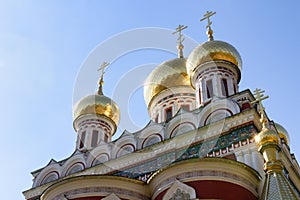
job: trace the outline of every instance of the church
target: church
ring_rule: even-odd
[[[242,59],[236,48],[227,42],[214,39],[211,18],[216,12],[207,12],[201,20],[207,20],[207,32],[208,40],[200,44],[186,57],[183,52],[184,48],[182,31],[188,26],[179,25],[174,33],[178,34],[178,56],[160,64],[149,74],[144,86],[144,97],[148,110],[150,121],[144,128],[133,133],[124,131],[119,138],[112,140],[112,136],[117,132],[121,112],[116,102],[103,93],[105,68],[110,64],[103,62],[101,69],[98,92],[84,97],[75,104],[73,110],[73,124],[77,137],[75,150],[69,157],[59,161],[53,159],[44,167],[32,172],[33,180],[33,187],[23,192],[26,200],[169,200],[198,200],[203,199],[244,200],[292,200],[300,199],[300,167],[289,146],[289,134],[282,125],[272,120],[263,106],[263,101],[268,98],[260,88],[253,91],[247,89],[240,91],[239,84],[242,74]]]

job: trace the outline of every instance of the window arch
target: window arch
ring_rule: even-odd
[[[105,162],[109,160],[109,155],[106,153],[102,153],[98,155],[97,155],[93,161],[92,162],[91,166],[94,166]]]
[[[58,179],[59,177],[59,175],[57,171],[54,171],[50,172],[42,179],[41,184],[42,185],[53,181]]]
[[[208,125],[209,124],[225,118],[233,115],[233,113],[230,109],[224,108],[219,108],[208,114],[204,121],[204,125]]]
[[[92,133],[91,147],[96,147],[98,145],[98,141],[99,131],[97,130],[93,130]]]
[[[169,107],[165,109],[165,120],[167,121],[171,119],[173,114],[172,107]]]
[[[178,135],[180,135],[189,131],[192,130],[196,129],[195,123],[194,125],[192,122],[183,122],[175,126],[172,130],[170,134],[170,138],[172,138]]]
[[[78,137],[79,141],[78,140],[79,144],[79,149],[80,149],[84,148],[85,144],[86,131],[82,131],[81,135]]]
[[[214,94],[213,85],[212,79],[210,79],[206,81],[206,89],[207,99],[211,98],[211,96],[212,98]]]
[[[221,78],[221,87],[222,95],[226,97],[230,96],[229,95],[229,93],[228,82],[226,78]]]
[[[150,146],[161,141],[162,141],[162,139],[161,135],[156,133],[157,134],[153,134],[149,136],[144,140],[142,144],[142,148],[144,148],[148,146]]]
[[[126,144],[120,148],[117,153],[117,157],[120,157],[126,155],[135,151],[135,148],[133,144]]]
[[[84,164],[82,162],[79,162],[75,163],[68,168],[66,172],[66,175],[70,175],[80,171],[84,169]]]

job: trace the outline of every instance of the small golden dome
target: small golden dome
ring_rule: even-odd
[[[237,66],[240,71],[242,70],[242,60],[240,55],[236,49],[231,45],[225,42],[216,40],[212,40],[203,43],[198,46],[192,51],[187,60],[187,70],[190,76],[194,70],[200,65],[206,62],[216,60],[224,60],[232,63]]]
[[[177,58],[164,62],[156,67],[150,74],[146,80],[144,86],[144,97],[147,107],[151,101],[153,97],[157,95],[164,90],[179,86],[191,86],[189,77],[188,76],[186,70],[186,59],[184,58]]]
[[[81,116],[90,114],[94,114],[104,116],[112,120],[115,124],[115,126],[117,126],[119,122],[120,114],[119,108],[115,102],[109,98],[103,95],[93,94],[95,95],[90,95],[83,98],[73,107],[73,119],[74,121],[80,117]]]
[[[290,141],[289,135],[287,131],[284,127],[277,123],[275,123],[275,126],[279,134],[279,137],[284,139],[285,142],[288,146],[289,144],[289,139]]]
[[[278,134],[273,130],[268,128],[263,128],[259,134],[255,136],[255,140],[258,147],[260,147],[264,145],[269,143],[278,144],[279,142]]]

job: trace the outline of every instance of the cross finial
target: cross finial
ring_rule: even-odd
[[[177,45],[178,52],[178,56],[179,58],[183,58],[183,51],[182,51],[184,47],[182,43],[183,43],[184,39],[182,32],[182,30],[186,29],[189,26],[179,25],[176,29],[176,31],[172,33],[174,34],[178,33],[178,37],[177,41],[178,47]]]
[[[268,123],[267,123],[268,121],[265,113],[265,109],[262,104],[262,101],[270,97],[268,96],[264,96],[264,92],[266,91],[256,88],[254,91],[254,95],[256,100],[250,103],[253,104],[258,103],[259,109],[258,107],[258,111],[261,116],[260,122],[261,121],[264,129],[265,127],[266,129],[266,127]]]
[[[202,21],[207,19],[208,23],[206,27],[207,29],[208,40],[210,41],[213,40],[213,30],[211,28],[212,23],[210,19],[210,17],[216,14],[217,13],[212,11],[208,11],[203,15],[205,16],[201,19],[199,20]]]
[[[98,92],[96,92],[100,95],[103,95],[102,87],[104,83],[103,78],[103,77],[105,73],[105,69],[109,64],[109,63],[104,61],[101,65],[99,69],[96,71],[100,71],[101,72],[100,77],[100,79],[98,85],[99,83]]]

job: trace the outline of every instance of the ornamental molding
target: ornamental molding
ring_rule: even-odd
[[[73,198],[85,197],[90,196],[105,196],[109,195],[111,197],[107,198],[109,197],[103,198],[109,200],[114,200],[121,199],[114,195],[118,198],[113,198],[110,194],[114,193],[115,194],[119,195],[121,197],[125,197],[126,199],[139,200],[149,200],[149,197],[146,196],[129,190],[117,188],[115,187],[89,187],[87,188],[83,188],[67,191],[69,192],[64,192],[56,196],[52,199],[50,200],[62,200],[66,196],[72,199]],[[49,200],[51,199],[47,199],[41,198],[41,200]]]
[[[226,159],[218,158],[205,158],[200,160],[196,159],[183,161],[182,166],[178,167],[181,163],[172,165],[173,166],[160,171],[150,177],[149,184],[151,189],[153,193],[152,198],[154,199],[162,192],[173,186],[171,185],[178,181],[186,183],[192,181],[201,181],[210,180],[227,182],[235,184],[240,186],[246,189],[251,192],[256,196],[258,196],[257,190],[257,186],[261,178],[259,174],[257,173],[251,168],[244,164]],[[219,169],[211,166],[215,166],[219,166]]]
[[[189,197],[185,199],[197,198],[196,197],[196,192],[194,188],[183,183],[177,180],[173,183],[173,184],[168,190],[165,195],[164,194],[163,200],[181,199],[185,197]]]

